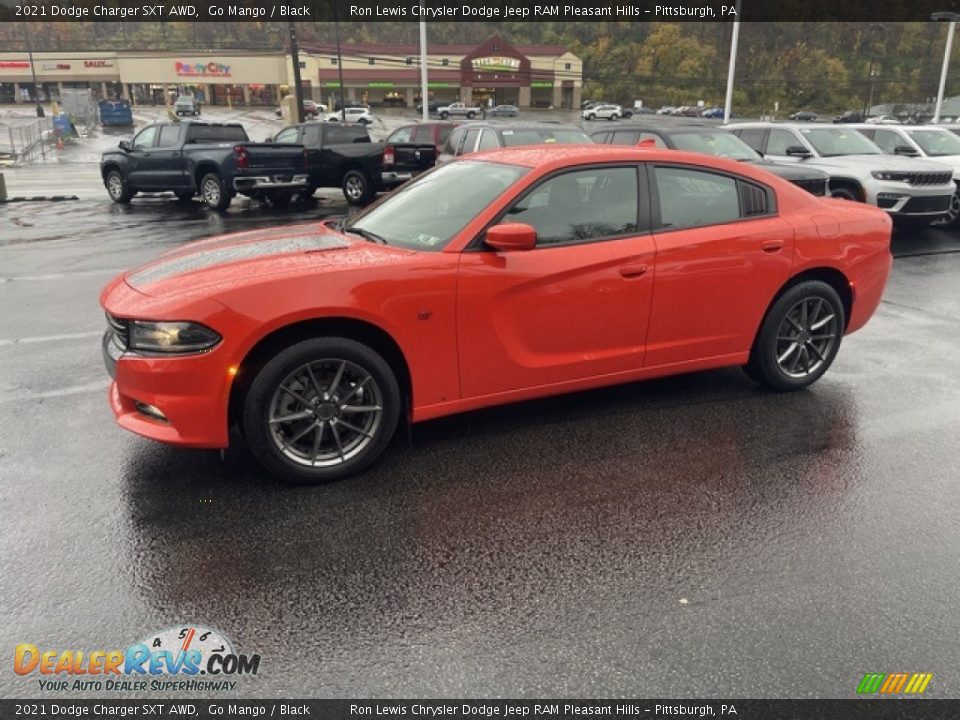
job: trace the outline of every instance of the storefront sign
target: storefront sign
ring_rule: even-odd
[[[84,60],[84,68],[110,68],[114,67],[113,61],[107,60]]]
[[[29,62],[13,61],[0,61],[0,69],[29,69],[30,66]]]
[[[204,63],[189,63],[177,61],[175,65],[177,75],[187,77],[231,77],[231,69],[229,65],[214,62]]]
[[[530,84],[531,87],[536,88],[552,88],[555,84],[551,81],[532,81]]]
[[[340,83],[337,81],[329,81],[325,82],[325,87],[340,87]]]
[[[445,88],[454,87],[454,85],[450,83],[446,82],[434,82],[430,81],[432,82],[428,82],[428,88]]]
[[[43,71],[65,71],[71,69],[71,65],[66,63],[41,63],[40,68]]]
[[[474,71],[496,71],[515,72],[519,70],[520,66],[520,60],[515,58],[495,56],[478,58],[472,60],[472,66]]]
[[[368,83],[368,87],[375,88],[390,88],[394,87],[394,83],[387,81],[372,81]]]

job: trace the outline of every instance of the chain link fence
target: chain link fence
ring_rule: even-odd
[[[44,142],[52,136],[53,130],[53,118],[45,117],[14,124],[5,124],[0,121],[0,164],[9,165],[19,165],[37,161],[43,158],[49,150],[44,147]]]

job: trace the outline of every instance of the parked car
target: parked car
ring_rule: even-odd
[[[598,119],[604,119],[614,121],[624,117],[630,117],[632,113],[624,110],[623,106],[612,104],[600,104],[581,111],[581,117],[586,120],[590,121]]]
[[[613,129],[599,130],[591,134],[593,141],[604,144],[635,145],[646,142],[656,147],[693,152],[698,152],[718,157],[723,157],[757,166],[789,181],[814,195],[823,196],[827,194],[828,176],[824,172],[790,163],[777,163],[763,157],[732,133],[709,124],[657,126],[634,124],[622,124]]]
[[[838,124],[859,123],[864,121],[863,112],[851,110],[834,117],[832,120],[833,123]]]
[[[878,124],[883,125],[896,125],[901,124],[897,118],[887,115],[880,115],[878,116],[869,116],[864,122],[868,124],[874,125]]]
[[[952,169],[954,184],[960,187],[960,137],[944,128],[925,126],[877,127],[873,125],[850,125],[876,144],[885,154],[925,158],[948,166]],[[960,225],[960,190],[955,190],[948,212],[935,223],[947,227],[955,227]]]
[[[325,482],[351,476],[377,461],[399,425],[516,401],[710,368],[744,365],[753,379],[780,392],[808,388],[828,371],[845,336],[862,328],[878,307],[891,267],[891,219],[873,207],[816,198],[756,167],[704,155],[621,147],[508,149],[458,160],[423,175],[348,221],[343,219],[227,235],[180,247],[109,282],[99,298],[108,318],[102,353],[112,381],[108,401],[120,427],[155,440],[192,448],[226,448],[237,425],[251,454],[269,471],[297,483]],[[641,205],[640,176],[650,183],[651,208]]]
[[[517,117],[519,114],[519,109],[514,105],[504,104],[506,105],[498,105],[492,108],[487,114],[493,117]]]
[[[101,176],[110,197],[115,203],[127,204],[139,192],[173,192],[180,200],[188,200],[198,194],[207,205],[224,211],[237,193],[282,204],[291,192],[302,191],[309,183],[304,148],[251,143],[242,125],[187,121],[174,123],[157,123],[144,128],[130,141],[120,141],[118,149],[103,153],[100,165]]]
[[[99,101],[98,105],[101,123],[105,127],[113,127],[118,126],[122,127],[134,125],[134,121],[131,104],[128,100],[121,98],[115,99],[106,99]]]
[[[200,103],[193,95],[178,95],[174,103],[174,111],[176,116],[182,116],[186,115],[197,116],[201,115],[201,108]]]
[[[678,116],[687,117],[699,117],[700,113],[700,109],[695,106],[682,106],[676,110],[674,114]]]
[[[701,112],[701,117],[708,119],[723,119],[725,110],[724,108],[715,106]],[[736,113],[731,113],[731,117],[735,117]]]
[[[375,118],[369,108],[362,106],[347,106],[344,110],[340,110],[327,114],[325,118],[326,122],[343,122],[343,117],[346,116],[346,122],[355,123],[359,123],[367,125],[373,123]]]
[[[455,102],[448,105],[438,106],[437,113],[441,119],[446,119],[449,117],[464,117],[468,119],[472,119],[479,115],[484,115],[484,108],[473,105],[469,106],[462,102]]]
[[[382,173],[382,183],[389,185],[395,185],[405,182],[435,164],[452,131],[459,124],[452,122],[427,122],[404,126],[397,129],[387,137],[383,154]]]
[[[813,122],[817,120],[819,116],[815,112],[804,110],[796,111],[788,115],[789,120],[801,122]]]
[[[436,101],[429,101],[427,106],[428,110],[428,114],[436,114],[441,104]],[[416,106],[417,113],[422,113],[423,107],[422,103],[418,103]]]
[[[321,114],[327,112],[327,106],[310,99],[304,99],[302,105],[304,118],[316,118]],[[282,109],[277,109],[275,114],[278,118],[282,116]]]
[[[590,138],[580,127],[555,123],[511,122],[484,122],[480,121],[461,125],[452,131],[436,163],[443,164],[460,155],[503,147],[514,147],[526,145],[572,144],[593,144]]]
[[[676,108],[673,106],[664,105],[656,111],[656,114],[661,115],[672,115]]]
[[[302,123],[283,129],[270,141],[275,144],[289,144],[306,149],[309,184],[301,192],[302,197],[312,197],[317,188],[341,188],[346,200],[352,205],[363,205],[370,201],[377,191],[390,189],[417,173],[433,166],[437,154],[433,142],[428,142],[416,148],[422,155],[414,167],[407,168],[409,175],[405,178],[390,178],[384,175],[385,143],[372,143],[366,125],[358,123]]]
[[[947,166],[923,160],[884,155],[880,148],[856,130],[844,127],[802,124],[745,123],[727,126],[729,130],[767,158],[779,162],[792,162],[824,171],[830,176],[830,193],[834,197],[877,205],[898,219],[928,224],[942,218],[949,210],[955,191],[952,171]]]

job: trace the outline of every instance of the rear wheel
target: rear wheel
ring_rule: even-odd
[[[107,173],[104,181],[105,186],[112,201],[121,204],[128,204],[131,200],[135,193],[130,187],[123,175],[119,170],[112,170]]]
[[[779,391],[802,389],[812,384],[826,372],[837,355],[846,323],[843,304],[834,288],[821,281],[811,280],[802,282],[787,290],[772,306],[764,320],[753,347],[747,369],[747,374],[762,384]]]
[[[211,207],[217,210],[226,210],[232,201],[232,197],[221,177],[218,173],[211,172],[203,176],[200,185],[200,195],[204,202]]]
[[[351,170],[346,173],[342,182],[342,188],[344,196],[349,203],[355,205],[361,205],[369,201],[372,194],[372,185],[368,177],[363,173],[358,170]]]
[[[440,114],[440,118],[444,120],[445,120],[449,117],[449,113],[447,112],[441,112]]]
[[[618,115],[615,113],[614,113],[610,115],[609,120],[611,121],[615,121],[618,119]]]
[[[265,468],[296,484],[315,484],[336,480],[358,473],[375,461],[389,444],[398,423],[402,403],[399,385],[391,368],[381,356],[369,347],[347,338],[317,338],[300,342],[280,352],[258,372],[252,383],[243,404],[243,432],[252,453]]]

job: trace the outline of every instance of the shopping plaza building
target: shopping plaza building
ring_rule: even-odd
[[[67,88],[89,88],[100,98],[123,96],[138,104],[163,104],[181,92],[193,94],[209,105],[276,105],[294,83],[291,57],[278,52],[196,51],[169,52],[137,51],[99,52],[33,52],[33,67],[38,85],[33,84],[30,58],[26,52],[0,52],[0,103],[32,102],[37,92],[43,101],[55,99]],[[561,45],[515,46],[497,36],[479,45],[432,45],[427,58],[429,101],[508,104],[524,107],[579,107],[582,89],[582,61]],[[300,71],[305,97],[324,103],[339,96],[341,77],[346,100],[378,106],[414,107],[420,100],[420,58],[418,46],[394,44],[342,44],[339,59],[334,45],[304,46],[300,53]]]

